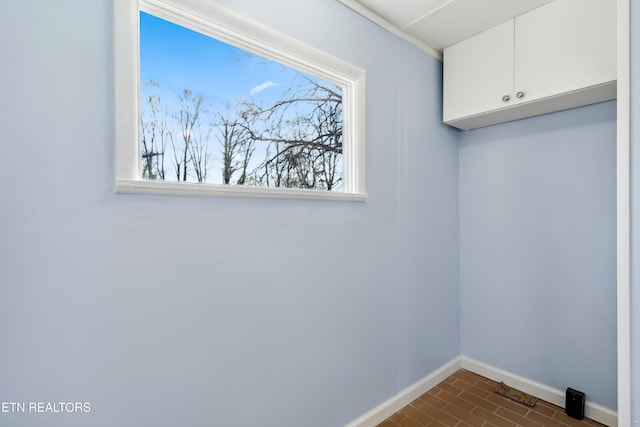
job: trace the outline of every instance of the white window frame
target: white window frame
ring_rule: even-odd
[[[364,201],[367,197],[365,181],[365,72],[361,69],[262,25],[251,21],[210,1],[192,0],[114,0],[115,120],[115,188],[117,193],[262,197]],[[140,173],[139,138],[140,85],[139,78],[139,14],[141,10],[248,51],[334,83],[343,89],[343,192],[278,188],[269,188],[233,185],[143,180]]]

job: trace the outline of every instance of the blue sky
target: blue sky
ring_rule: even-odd
[[[209,103],[216,104],[234,100],[236,96],[268,99],[276,96],[288,87],[296,72],[290,68],[274,62],[261,59],[243,57],[243,50],[148,14],[141,11],[140,16],[140,78],[142,83],[152,80],[176,94],[187,88],[198,94],[202,94]]]

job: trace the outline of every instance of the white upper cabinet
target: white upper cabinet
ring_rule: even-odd
[[[515,91],[524,91],[534,99],[542,98],[564,92],[576,90],[616,80],[616,0],[557,0],[516,18],[515,23],[517,30],[515,34]]]
[[[473,115],[480,111],[491,111],[512,104],[513,80],[514,22],[510,20],[465,41],[452,46],[444,51],[444,91],[443,114],[445,122]]]
[[[616,97],[616,0],[556,0],[516,18],[448,48],[444,52],[444,86],[443,117],[445,122],[462,129],[471,129],[612,99]]]

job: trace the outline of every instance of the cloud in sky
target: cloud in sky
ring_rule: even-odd
[[[277,86],[278,84],[270,80],[265,82],[261,84],[254,87],[249,91],[252,96],[270,87]]]

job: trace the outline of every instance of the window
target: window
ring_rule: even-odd
[[[115,0],[116,128],[116,192],[168,194],[191,194],[360,200],[366,199],[364,145],[364,72],[358,68],[243,18],[210,2],[183,0],[174,4],[167,0]]]

